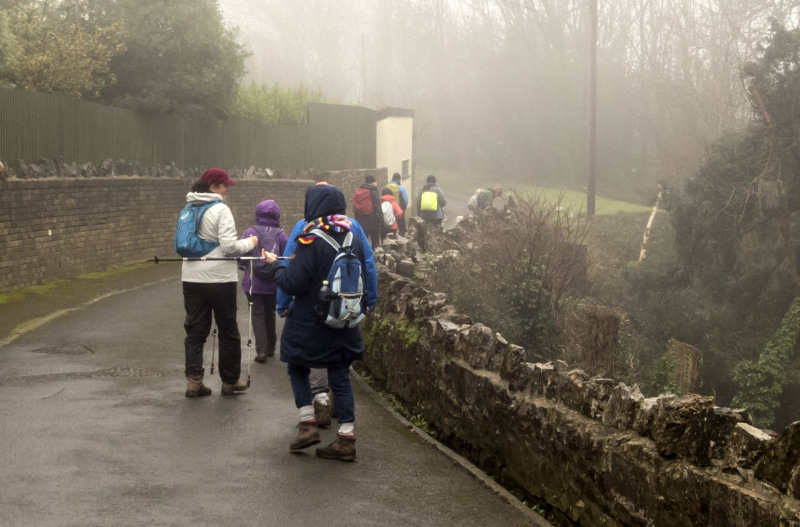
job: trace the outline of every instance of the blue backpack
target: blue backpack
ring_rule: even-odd
[[[331,237],[320,229],[314,229],[310,231],[324,240],[336,250],[336,254],[320,293],[317,309],[324,323],[332,328],[352,328],[358,325],[365,316],[362,310],[363,287],[364,281],[361,261],[352,249],[353,233],[348,232],[341,246]]]
[[[174,237],[174,249],[181,257],[201,257],[206,255],[220,244],[214,241],[200,238],[197,233],[198,228],[203,215],[208,208],[222,202],[217,200],[211,202],[199,204],[188,204],[184,207],[179,215],[176,231]]]

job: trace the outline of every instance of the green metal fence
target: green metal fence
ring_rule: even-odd
[[[148,117],[129,110],[53,95],[0,88],[0,159],[11,166],[19,160],[34,163],[40,159],[61,156],[66,163],[101,162],[106,159],[119,159],[145,166],[174,163],[180,168],[217,166],[242,168],[251,166],[289,170],[302,169],[333,170],[374,168],[376,161],[376,112],[362,107],[313,103],[308,108],[308,125],[271,125],[242,121],[208,122],[173,116]]]

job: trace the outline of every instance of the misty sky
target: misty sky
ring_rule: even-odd
[[[431,163],[501,169],[519,179],[557,182],[585,180],[588,106],[589,22],[585,0],[218,0],[227,24],[240,29],[239,39],[253,55],[247,62],[250,80],[320,91],[328,102],[362,105],[374,109],[391,106],[415,109],[415,151]],[[694,173],[708,144],[727,130],[745,126],[753,115],[741,75],[742,64],[755,59],[768,34],[770,16],[792,27],[798,24],[800,4],[797,0],[599,0],[598,79],[598,178],[613,178],[619,187],[652,194],[656,181],[679,182]]]

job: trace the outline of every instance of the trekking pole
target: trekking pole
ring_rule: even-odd
[[[248,366],[247,373],[247,386],[249,389],[251,382],[251,349],[253,334],[252,309],[253,307],[252,293],[253,283],[253,266],[251,262],[250,267],[250,292],[248,296],[249,312],[249,332],[247,344],[248,350],[248,358],[247,362]]]
[[[212,333],[212,349],[211,370],[210,372],[212,376],[214,373],[215,351],[216,347],[217,329],[216,324]]]
[[[149,262],[154,262],[156,265],[160,262],[173,262],[196,261],[221,261],[236,260],[234,261],[243,260],[264,260],[264,257],[221,257],[191,257],[169,258],[160,258],[156,256],[152,259],[146,260]],[[289,260],[292,258],[281,256],[275,258],[278,260]]]

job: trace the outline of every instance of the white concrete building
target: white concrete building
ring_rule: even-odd
[[[412,181],[413,157],[413,121],[414,111],[410,109],[385,107],[377,112],[376,139],[376,168],[387,167],[390,181],[393,173],[399,173],[402,177],[401,182],[407,190],[409,197],[413,196]]]

